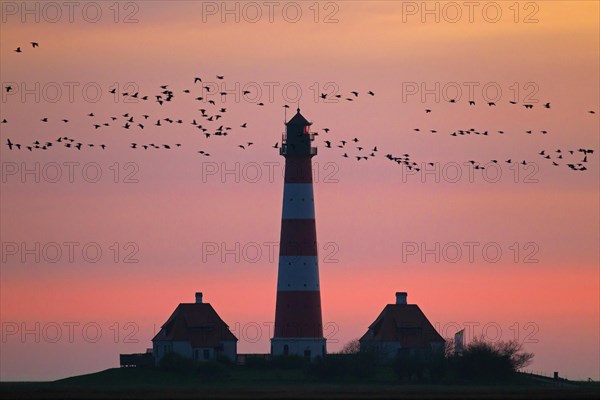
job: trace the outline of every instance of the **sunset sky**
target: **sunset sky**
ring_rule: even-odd
[[[238,338],[238,353],[268,353],[275,311],[277,252],[281,221],[284,160],[273,147],[299,103],[303,115],[313,123],[319,153],[313,160],[316,217],[324,329],[330,353],[362,335],[397,291],[408,291],[408,302],[418,304],[443,337],[452,337],[459,327],[492,340],[517,339],[536,356],[529,370],[576,379],[600,379],[600,235],[598,154],[600,150],[600,4],[596,1],[476,2],[472,9],[461,2],[382,1],[272,2],[149,1],[78,3],[72,11],[60,1],[56,10],[37,2],[1,1],[0,78],[2,85],[0,137],[1,177],[0,381],[56,379],[118,366],[119,353],[145,352],[154,334],[180,302],[194,302],[194,292],[201,291]],[[227,109],[222,120],[205,124],[213,130],[222,124],[233,128],[227,137],[205,137],[190,122],[204,123],[199,108],[214,110],[208,99]],[[407,171],[384,157],[407,154],[420,165],[435,164],[440,176]],[[131,143],[183,144],[170,150],[131,149]],[[357,145],[378,149],[377,157],[356,161]],[[565,164],[582,162],[581,148],[595,150],[587,156],[586,171],[572,171]],[[160,106],[154,99],[164,85],[174,92],[173,100]],[[65,135],[85,144],[80,151],[54,142]],[[24,149],[35,141],[56,143],[48,151]],[[229,91],[228,96],[206,95],[203,84]],[[472,129],[490,134],[451,136],[452,131]],[[136,118],[131,130],[122,129],[126,112]],[[148,102],[121,96],[123,92],[150,96]],[[471,169],[469,159],[484,166],[494,160],[485,171]],[[324,101],[319,94],[342,95],[338,102]],[[7,139],[24,147],[9,151]],[[103,252],[97,261],[90,260],[98,248]],[[341,140],[349,141],[345,149],[336,148]],[[566,156],[557,161],[557,148]],[[180,125],[163,119],[184,120]]]

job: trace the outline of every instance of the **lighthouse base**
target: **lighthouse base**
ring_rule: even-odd
[[[294,355],[313,359],[319,356],[324,356],[326,353],[326,338],[271,338],[271,353],[273,356],[290,355]]]

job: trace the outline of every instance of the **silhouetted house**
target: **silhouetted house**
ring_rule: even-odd
[[[407,304],[407,292],[397,292],[396,297],[396,304],[387,304],[376,320],[369,327],[367,332],[359,339],[361,351],[375,351],[384,361],[393,359],[402,352],[414,353],[420,351],[441,350],[446,342],[435,329],[421,310],[417,304]]]
[[[175,352],[182,356],[200,361],[211,360],[221,356],[227,357],[235,363],[237,355],[237,338],[233,335],[228,326],[219,316],[210,304],[202,302],[202,293],[196,293],[196,303],[180,303],[167,321],[163,324],[160,330],[152,340],[153,344],[153,352],[155,364],[159,365],[160,360],[168,353]]]

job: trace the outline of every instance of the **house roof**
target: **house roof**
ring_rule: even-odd
[[[221,319],[212,306],[208,303],[181,303],[178,306],[153,339],[151,341],[187,341],[191,343],[192,347],[215,347],[220,345],[222,341],[238,340],[231,332],[225,322]]]
[[[446,342],[435,329],[421,310],[417,304],[388,304],[373,323],[369,327],[368,331],[359,341],[400,342],[401,347],[410,348],[428,347],[433,342]]]
[[[285,124],[288,125],[296,125],[307,126],[312,124],[300,114],[300,109],[298,108],[296,114]]]

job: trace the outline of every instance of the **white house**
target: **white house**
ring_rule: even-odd
[[[407,304],[407,292],[396,292],[396,304],[388,304],[373,323],[369,327],[367,332],[359,339],[361,351],[374,351],[384,360],[392,360],[403,351],[413,352],[432,350],[441,350],[445,344],[445,341],[416,304]]]
[[[202,293],[197,292],[195,303],[180,303],[167,321],[163,324],[160,330],[152,340],[153,344],[153,353],[155,364],[159,365],[160,359],[170,352],[175,352],[185,357],[200,361],[212,360],[223,355],[235,363],[237,356],[237,338],[233,335],[228,326],[219,316],[210,304],[202,302]]]

